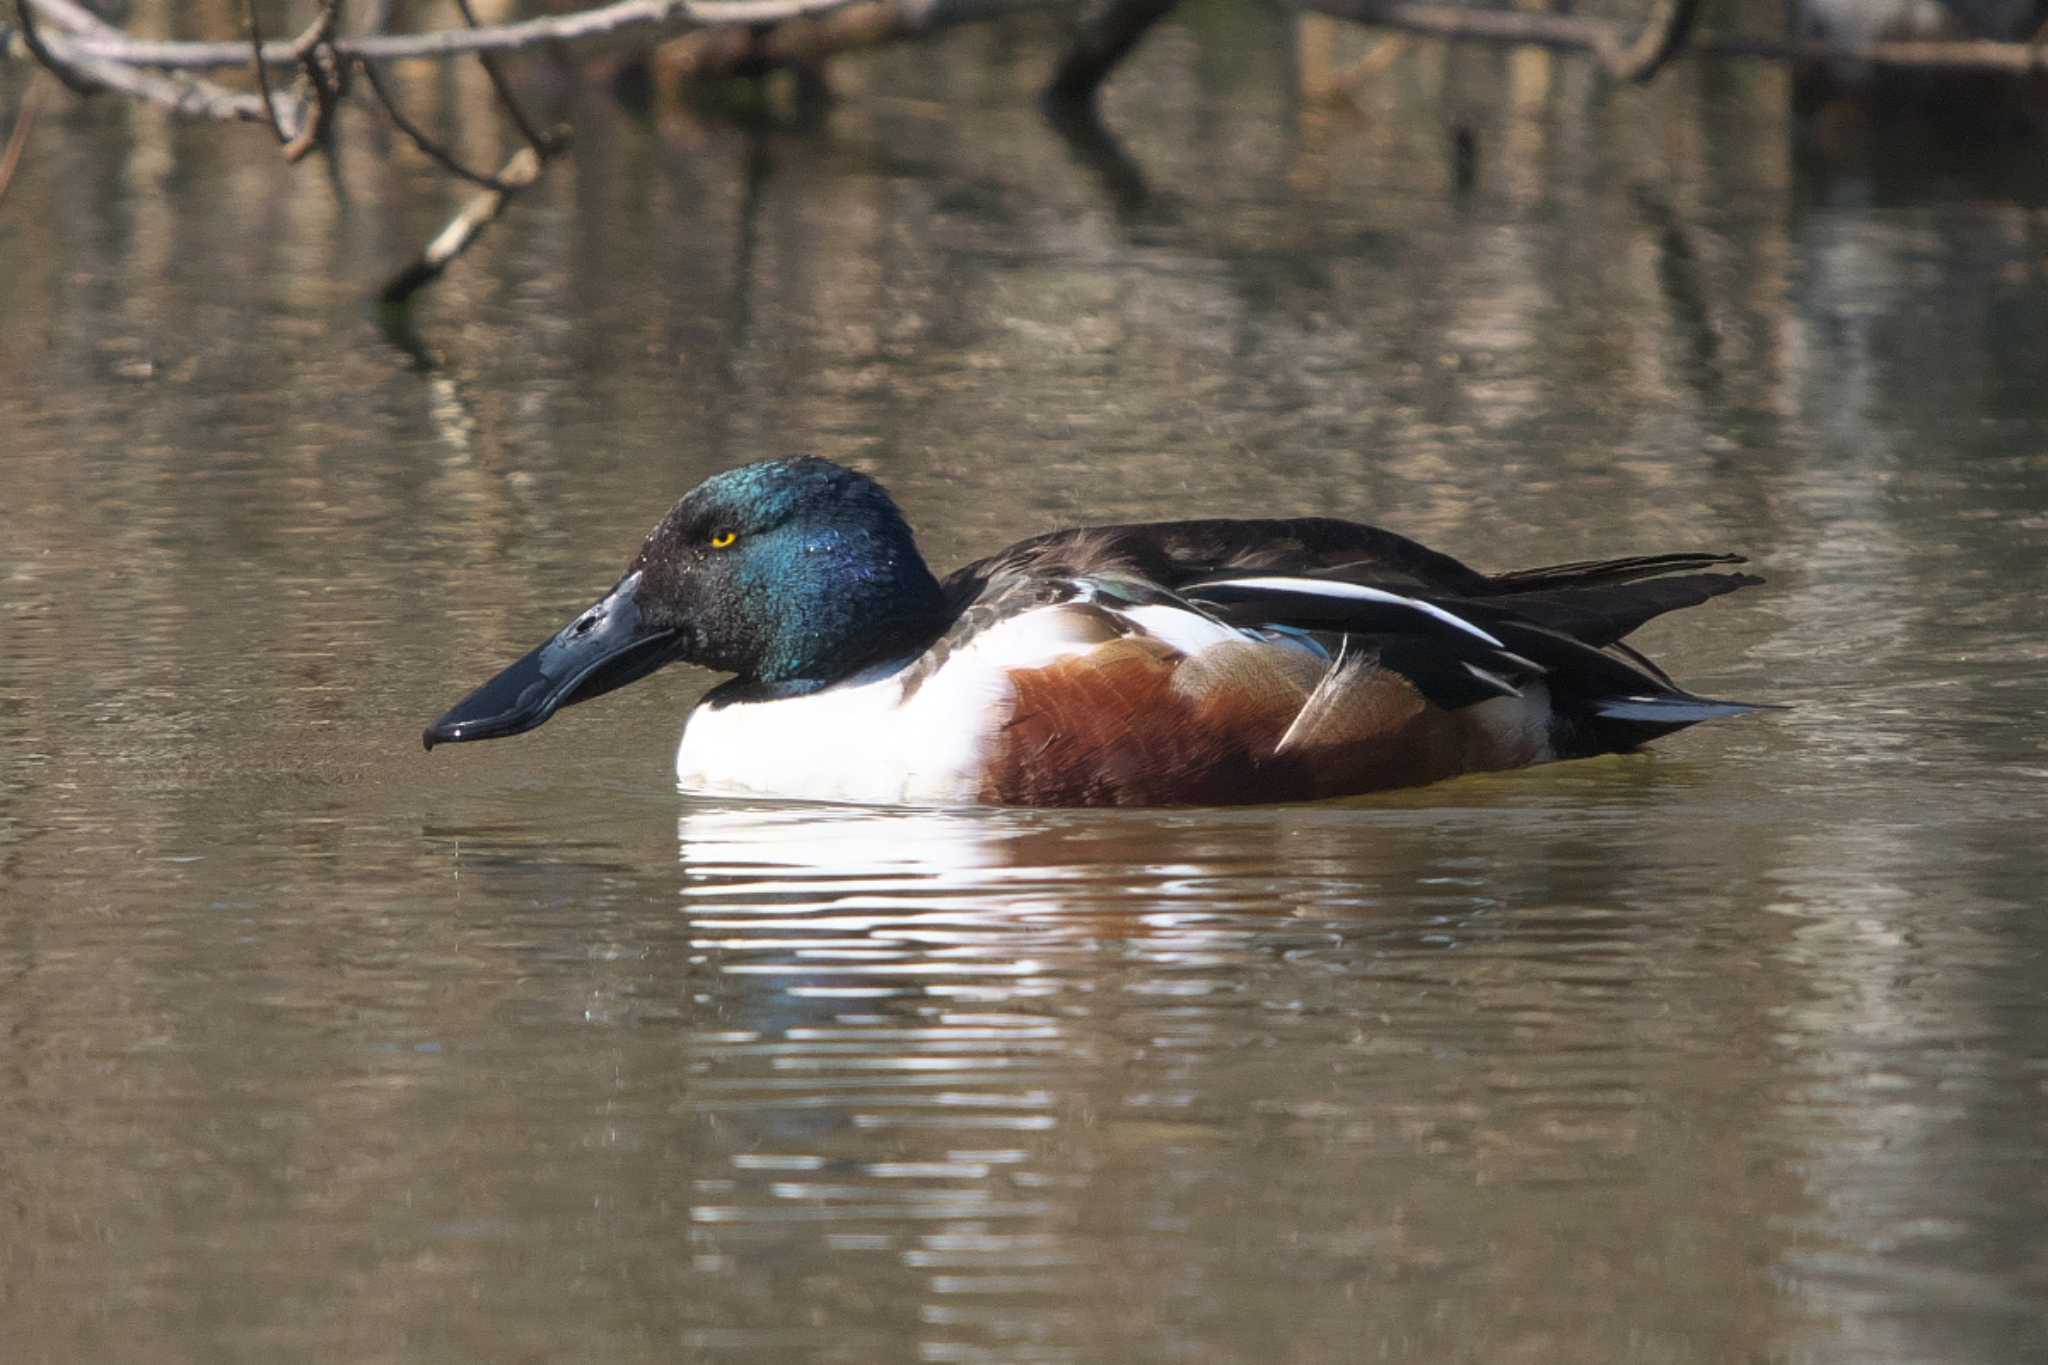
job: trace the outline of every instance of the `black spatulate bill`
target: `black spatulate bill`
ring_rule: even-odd
[[[683,633],[677,629],[652,627],[644,621],[635,597],[641,575],[629,574],[607,596],[582,613],[570,625],[469,694],[423,731],[423,745],[500,738],[540,727],[561,707],[585,701],[638,680],[675,659],[683,646]]]

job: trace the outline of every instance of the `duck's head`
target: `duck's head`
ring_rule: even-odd
[[[592,699],[679,660],[734,674],[738,683],[783,696],[813,691],[929,642],[944,622],[944,598],[893,501],[875,480],[820,458],[803,456],[754,463],[714,475],[681,499],[655,528],[614,588],[553,637],[460,701],[423,733],[424,744],[502,737],[535,728],[564,706]]]

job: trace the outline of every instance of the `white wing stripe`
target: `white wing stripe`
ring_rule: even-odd
[[[1475,625],[1433,604],[1366,586],[1328,580],[1288,577],[1249,577],[1218,580],[1190,585],[1182,591],[1184,595],[1194,595],[1206,588],[1237,588],[1343,600],[1370,601],[1420,612],[1497,648],[1504,648],[1502,641]]]

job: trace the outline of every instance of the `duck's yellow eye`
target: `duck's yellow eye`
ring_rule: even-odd
[[[728,530],[716,533],[711,537],[709,543],[712,548],[717,549],[728,548],[737,541],[737,532]]]

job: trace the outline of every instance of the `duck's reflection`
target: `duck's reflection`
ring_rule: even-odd
[[[862,1275],[897,1281],[888,1298],[917,1302],[923,1353],[985,1355],[1002,1343],[1043,1343],[1059,1326],[1043,1315],[1044,1297],[1084,1293],[1088,1275],[1041,1154],[1060,1121],[1056,1072],[1074,1062],[1069,1018],[1051,1002],[1063,989],[1054,949],[1075,931],[1057,918],[1066,879],[1019,849],[1042,835],[1030,820],[1000,814],[728,805],[686,810],[678,825],[683,904],[717,1024],[692,1038],[692,1111],[728,1169],[700,1147],[690,1213],[702,1273],[783,1283],[800,1302],[820,1279],[846,1276],[849,1256],[862,1260]],[[901,1340],[901,1320],[875,1326],[875,1345]],[[716,1344],[751,1350],[770,1343],[748,1339]]]
[[[698,952],[713,956],[723,977],[775,977],[783,995],[814,1000],[884,999],[995,1004],[1099,990],[1102,948],[1122,963],[1177,972],[1242,965],[1256,935],[1259,953],[1328,939],[1328,929],[1294,928],[1289,921],[1345,914],[1371,902],[1354,877],[1336,885],[1303,869],[1282,877],[1273,860],[1273,844],[1290,817],[1274,812],[1107,814],[1100,812],[882,810],[850,807],[723,804],[685,811],[678,824],[683,899]],[[1072,979],[1082,958],[1090,961],[1089,981]],[[1180,993],[1202,995],[1202,981],[1188,981]]]
[[[680,894],[696,968],[688,1110],[696,1177],[689,1207],[702,1273],[785,1285],[793,1301],[815,1299],[818,1282],[895,1280],[883,1298],[915,1303],[923,1358],[1041,1359],[1087,1340],[1076,1324],[1115,1318],[1115,1267],[1102,1265],[1090,1221],[1110,1181],[1127,1225],[1122,1248],[1154,1240],[1163,1261],[1186,1233],[1175,1155],[1212,1168],[1269,1066],[1243,1047],[1279,1033],[1333,1043],[1354,1033],[1352,1021],[1303,1007],[1294,991],[1320,954],[1335,959],[1373,920],[1371,879],[1320,875],[1326,840],[1349,846],[1384,816],[1296,810],[1176,813],[937,811],[705,804],[679,817]],[[1386,839],[1389,875],[1408,880],[1426,843],[1421,826]],[[1438,923],[1473,914],[1482,897],[1468,878],[1436,882],[1456,911]],[[1281,841],[1300,849],[1303,860],[1283,877],[1274,856]]]
[[[1102,1343],[1146,1340],[1263,1277],[1259,1255],[1189,1260],[1188,1245],[1236,1247],[1243,1236],[1314,1238],[1307,1262],[1371,1285],[1394,1314],[1448,1265],[1477,1264],[1507,1245],[1533,1265],[1593,1236],[1592,1219],[1562,1218],[1556,1191],[1604,1189],[1677,1133],[1746,1128],[1754,1116],[1720,1102],[1667,1121],[1638,1102],[1663,1065],[1670,972],[1656,968],[1686,924],[1656,907],[1670,866],[1729,859],[1689,816],[1682,769],[1615,765],[1377,799],[1366,806],[1171,812],[942,812],[705,804],[680,815],[678,891],[691,963],[684,1046],[691,1065],[674,1145],[689,1155],[692,1241],[710,1300],[745,1294],[826,1313],[835,1331],[799,1344],[737,1332],[716,1340],[731,1350],[839,1346],[902,1355],[906,1328],[925,1359],[1123,1358]],[[1706,1183],[1755,1177],[1703,1159],[1642,1192],[1644,1235]],[[1728,1023],[1709,980],[1680,1016]],[[1475,1181],[1512,1194],[1457,1220]],[[835,1285],[859,1286],[871,1313],[833,1298]]]
[[[938,810],[720,802],[687,808],[678,821],[679,858],[685,871],[685,897],[747,898],[829,888],[847,892],[980,884],[988,870],[1011,861],[1004,847],[1031,817],[1006,811]]]

